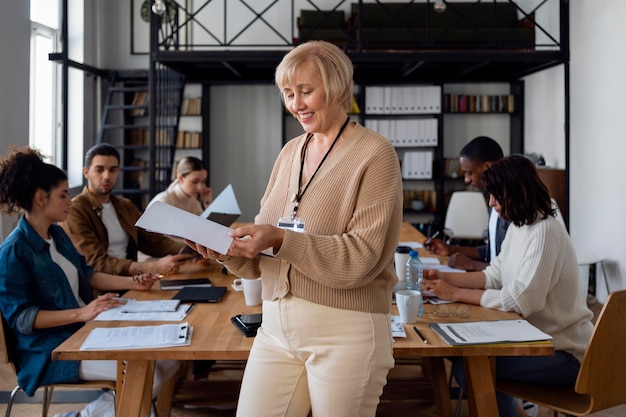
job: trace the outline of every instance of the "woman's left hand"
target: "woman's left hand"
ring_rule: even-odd
[[[424,269],[423,276],[422,289],[429,292],[438,298],[444,300],[454,300],[450,298],[455,291],[456,287],[448,283],[444,280],[442,274],[438,270],[434,269]]]

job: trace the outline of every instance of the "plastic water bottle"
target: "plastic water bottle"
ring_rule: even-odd
[[[406,264],[405,268],[406,288],[411,290],[415,290],[419,291],[421,296],[422,291],[423,271],[423,265],[416,250],[411,250],[409,254],[409,258]],[[422,316],[424,311],[423,301],[423,297],[421,297],[420,308],[417,316]]]

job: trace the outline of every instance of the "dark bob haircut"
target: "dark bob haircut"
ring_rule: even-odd
[[[517,227],[534,223],[537,218],[545,219],[549,216],[555,216],[555,211],[552,207],[552,202],[547,188],[541,180],[533,163],[528,159],[522,156],[510,156],[493,163],[483,174],[483,179],[487,190],[501,205],[501,217],[511,222]]]

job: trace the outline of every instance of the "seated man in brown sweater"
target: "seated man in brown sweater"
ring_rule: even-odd
[[[120,171],[119,163],[120,159],[119,152],[111,145],[102,142],[87,150],[83,172],[88,184],[74,199],[67,219],[61,224],[78,250],[96,270],[107,273],[122,275],[131,275],[137,273],[154,273],[158,274],[175,273],[182,262],[186,261],[191,255],[179,253],[185,245],[181,242],[164,235],[149,232],[134,226],[141,213],[130,200],[112,193]],[[157,259],[141,262],[137,261],[138,251]]]

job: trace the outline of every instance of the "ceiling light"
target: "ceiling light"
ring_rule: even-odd
[[[433,6],[435,12],[439,13],[443,13],[446,10],[447,6],[444,0],[435,0],[435,2]]]
[[[162,16],[166,11],[166,5],[164,1],[165,0],[155,0],[152,6],[152,12],[160,16]]]

